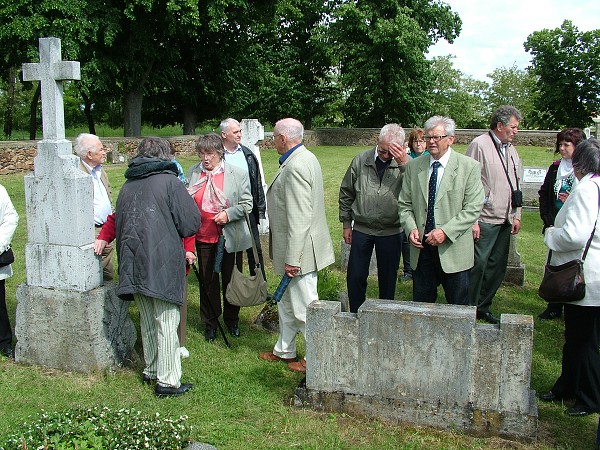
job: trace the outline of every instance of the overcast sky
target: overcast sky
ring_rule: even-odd
[[[524,50],[523,43],[532,32],[547,28],[552,29],[560,27],[564,20],[569,19],[581,32],[600,28],[600,0],[522,0],[513,2],[482,0],[443,0],[462,18],[462,32],[452,45],[443,40],[431,48],[427,58],[451,54],[457,57],[453,59],[454,67],[464,73],[480,80],[490,81],[486,76],[495,69],[501,67],[510,67],[515,63],[521,70],[530,65],[531,56]]]

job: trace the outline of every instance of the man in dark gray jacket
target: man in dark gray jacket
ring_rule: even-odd
[[[145,363],[143,382],[150,383],[157,381],[155,392],[158,397],[184,394],[191,388],[192,384],[181,384],[181,367],[177,329],[180,318],[180,306],[183,302],[186,267],[186,256],[181,238],[195,235],[200,225],[200,213],[195,203],[178,177],[177,167],[171,160],[171,152],[169,142],[160,138],[145,138],[138,147],[138,153],[132,160],[125,174],[127,179],[118,196],[116,211],[116,232],[119,280],[117,294],[124,300],[136,300],[140,313],[140,322]]]
[[[375,148],[365,151],[354,158],[342,181],[339,193],[339,218],[343,225],[343,237],[345,242],[351,245],[347,271],[347,283],[350,311],[355,313],[365,300],[370,261],[374,246],[376,251],[378,274],[379,299],[394,299],[402,243],[398,204],[398,199],[402,184],[403,175],[408,158],[404,147],[405,131],[397,124],[387,124],[381,130]]]

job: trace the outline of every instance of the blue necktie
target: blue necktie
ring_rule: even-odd
[[[429,190],[428,199],[427,216],[425,228],[425,234],[429,233],[429,232],[435,228],[434,208],[435,202],[437,182],[437,177],[438,169],[441,164],[436,160],[432,165],[432,172],[429,179]]]

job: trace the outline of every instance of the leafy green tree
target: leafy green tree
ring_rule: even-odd
[[[514,106],[520,110],[523,116],[523,119],[519,126],[523,128],[531,128],[537,126],[537,114],[535,109],[534,102],[537,96],[536,78],[530,71],[520,69],[514,65],[508,68],[504,67],[498,68],[488,75],[492,82],[487,97],[490,108],[492,110],[502,105],[510,105]]]
[[[485,81],[476,80],[464,74],[453,66],[452,55],[436,57],[432,59],[432,71],[435,81],[430,94],[432,108],[427,113],[425,118],[434,115],[445,115],[453,118],[459,128],[485,128],[489,117],[489,110],[485,98],[489,86]]]
[[[568,127],[586,127],[591,121],[591,116],[600,112],[600,29],[582,33],[570,20],[565,20],[560,28],[536,31],[529,35],[524,45],[526,51],[532,54],[532,72],[537,78],[536,84],[539,95],[535,96],[535,106],[540,114],[539,122],[542,127],[553,129]]]
[[[430,46],[440,38],[444,38],[451,42],[458,35],[462,24],[457,14],[452,12],[449,6],[441,2],[421,0],[371,0],[356,2],[341,0],[334,9],[329,25],[331,32],[331,42],[336,55],[344,99],[343,113],[347,125],[365,127],[378,126],[391,121],[407,124],[418,123],[429,108],[428,101],[433,82],[429,63],[424,56]]]

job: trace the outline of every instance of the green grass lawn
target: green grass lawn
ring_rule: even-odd
[[[563,413],[565,405],[539,403],[540,432],[537,443],[517,443],[498,438],[473,437],[457,432],[445,432],[424,427],[394,426],[380,421],[339,414],[325,414],[293,407],[293,392],[303,375],[289,371],[282,363],[269,363],[258,359],[257,352],[271,349],[277,336],[251,325],[261,307],[242,309],[240,325],[242,336],[232,341],[232,348],[227,350],[220,336],[214,344],[205,343],[199,316],[199,299],[197,282],[189,277],[188,347],[191,356],[183,361],[183,381],[195,383],[194,389],[182,398],[156,399],[150,387],[140,384],[140,367],[86,375],[16,364],[5,359],[0,362],[0,436],[16,429],[31,415],[43,410],[53,411],[77,405],[105,405],[113,409],[132,408],[151,414],[158,412],[163,416],[187,415],[193,427],[192,435],[195,440],[211,443],[220,449],[276,449],[291,448],[314,449],[494,449],[517,448],[546,449],[554,448],[575,449],[593,449],[598,417],[570,418]],[[536,315],[546,306],[536,293],[545,260],[545,249],[541,233],[541,223],[537,211],[525,211],[522,230],[518,236],[518,249],[526,268],[524,287],[502,287],[494,302],[493,313],[516,313]],[[353,156],[365,148],[351,147],[319,147],[314,150],[323,168],[328,222],[336,253],[337,262],[328,273],[329,280],[345,286],[344,274],[339,270],[339,251],[342,232],[338,219],[337,198],[340,181]],[[559,374],[563,327],[563,321],[535,322],[532,376],[532,388],[539,393],[549,389]],[[25,282],[24,247],[27,239],[23,181],[23,175],[2,176],[1,183],[7,188],[20,215],[19,227],[13,242],[17,260],[14,266],[15,276],[7,281],[7,297],[10,316],[14,322],[16,286]],[[548,166],[553,156],[540,148],[520,148],[525,165]],[[274,150],[264,150],[262,156],[266,180],[270,183],[276,171],[278,155]],[[122,183],[125,165],[107,166],[115,200]],[[411,299],[411,283],[398,283],[396,299]],[[269,290],[273,291],[278,281],[268,266],[267,271]],[[377,297],[376,279],[369,280],[368,296]],[[185,169],[197,161],[195,157],[179,159]],[[130,311],[137,326],[137,310],[133,305]],[[141,342],[136,347],[141,356]],[[303,339],[299,350],[303,353]]]

